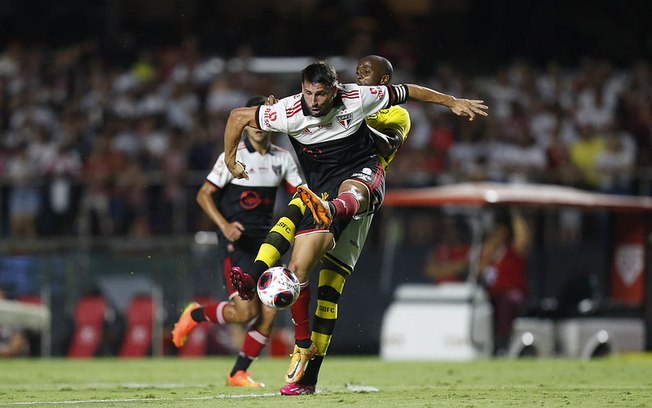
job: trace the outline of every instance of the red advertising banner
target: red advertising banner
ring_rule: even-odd
[[[646,260],[645,255],[645,240],[647,232],[647,225],[644,213],[615,213],[614,218],[614,243],[611,270],[611,300],[641,306],[644,298],[644,281]]]

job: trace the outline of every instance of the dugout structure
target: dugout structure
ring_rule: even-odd
[[[381,353],[384,357],[405,356],[406,336],[419,336],[418,332],[402,334],[392,329],[400,315],[388,320],[389,314],[396,312],[396,308],[421,303],[421,309],[427,310],[428,296],[423,294],[423,289],[396,286],[402,255],[401,246],[406,237],[404,229],[405,219],[416,214],[454,214],[465,218],[469,224],[474,248],[470,251],[469,270],[466,286],[478,286],[478,258],[488,213],[502,207],[518,207],[534,224],[534,241],[528,260],[529,300],[526,315],[515,324],[510,353],[515,356],[528,351],[534,354],[557,354],[572,357],[589,357],[602,353],[652,349],[652,286],[650,252],[651,243],[652,197],[626,196],[591,192],[568,187],[538,184],[509,184],[477,182],[422,188],[389,190],[386,196],[383,213],[386,224],[380,287],[394,294],[394,299],[386,311],[381,336]],[[478,340],[486,337],[486,321],[492,314],[486,312],[486,302],[479,296],[457,297],[454,302],[466,302],[470,312],[456,324],[465,325],[466,338],[459,337],[447,343],[470,349],[460,355],[465,359],[488,355],[486,343]],[[565,242],[559,238],[560,225],[569,214],[580,221],[578,235],[573,242]],[[432,312],[412,319],[435,325]],[[430,294],[441,301],[451,294],[438,294]],[[454,355],[454,349],[441,354]]]

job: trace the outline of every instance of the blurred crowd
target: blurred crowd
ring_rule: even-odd
[[[202,53],[192,38],[175,47],[139,50],[137,56],[126,64],[113,63],[92,41],[56,49],[10,43],[0,53],[0,234],[10,238],[71,235],[136,236],[190,232],[211,227],[193,202],[195,194],[222,148],[225,121],[231,108],[241,106],[254,94],[283,96],[299,91],[299,76],[249,70],[250,51],[244,46],[236,57],[226,60]],[[415,75],[408,56],[390,48],[378,51],[394,61],[396,72],[394,83],[409,82],[422,84],[452,95],[486,100],[491,116],[470,122],[452,116],[447,110],[407,103],[413,122],[411,134],[388,173],[388,187],[421,186],[467,181],[532,182],[553,183],[618,194],[649,194],[652,163],[652,71],[648,62],[640,61],[617,67],[608,61],[585,58],[570,67],[551,63],[540,67],[523,60],[510,61],[490,72],[467,73],[444,61],[435,65],[429,75]],[[356,54],[341,73],[341,81],[353,81]],[[274,143],[290,146],[285,137],[279,136]]]

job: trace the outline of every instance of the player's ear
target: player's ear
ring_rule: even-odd
[[[389,83],[390,79],[389,75],[386,74],[381,77],[380,82],[381,85],[387,85]]]

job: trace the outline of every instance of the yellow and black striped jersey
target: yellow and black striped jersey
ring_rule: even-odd
[[[385,130],[390,129],[398,133],[402,138],[404,143],[407,138],[411,125],[409,113],[406,109],[400,106],[392,106],[386,109],[382,109],[376,113],[367,117],[366,120],[367,125],[381,132]],[[393,153],[386,161],[382,156],[378,155],[378,157],[385,170],[393,159],[396,153]]]

